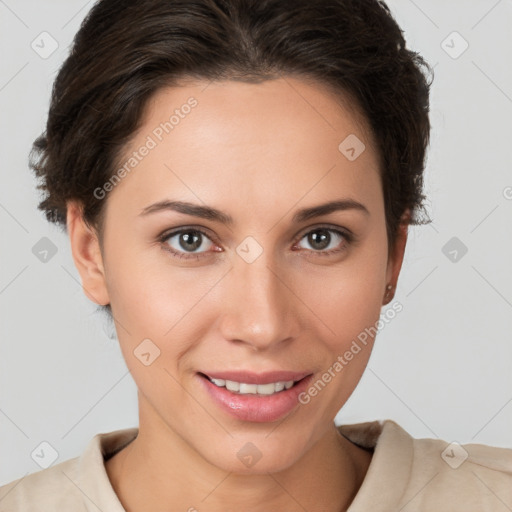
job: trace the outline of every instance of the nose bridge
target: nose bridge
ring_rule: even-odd
[[[241,256],[237,254],[234,259],[233,268],[230,273],[228,291],[224,311],[223,334],[227,340],[236,340],[250,344],[255,349],[263,349],[296,335],[295,326],[293,320],[291,299],[292,295],[283,282],[287,282],[285,276],[281,276],[273,260],[272,251],[263,250],[259,256],[252,261],[243,252],[243,243],[239,248]],[[249,251],[254,250],[253,246]]]

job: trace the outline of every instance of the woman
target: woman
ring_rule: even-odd
[[[0,510],[102,510],[112,512],[144,510],[359,511],[374,510],[497,510],[512,502],[512,450],[479,445],[451,445],[441,440],[414,439],[392,420],[335,427],[334,417],[357,386],[371,354],[381,307],[392,302],[406,245],[408,225],[422,223],[424,158],[429,136],[427,63],[410,50],[385,4],[376,0],[145,0],[139,1],[101,0],[90,11],[55,82],[46,132],[35,142],[33,167],[47,196],[40,205],[50,221],[65,226],[86,296],[112,314],[125,361],[138,387],[140,427],[95,435],[83,455],[0,487]]]

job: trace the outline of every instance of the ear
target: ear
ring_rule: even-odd
[[[86,296],[92,301],[100,305],[104,305],[109,304],[110,300],[108,294],[106,283],[103,260],[98,239],[96,232],[87,225],[83,218],[81,205],[74,201],[67,202],[67,229],[70,239],[72,256],[76,267],[81,277],[83,290]]]
[[[383,306],[387,304],[393,299],[395,293],[396,287],[404,256],[406,246],[410,216],[410,211],[408,208],[401,217],[394,245],[389,251],[386,278],[386,284],[390,284],[393,288],[387,294],[387,290],[384,290]]]

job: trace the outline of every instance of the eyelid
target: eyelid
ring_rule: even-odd
[[[163,232],[158,236],[158,240],[164,240],[183,232],[192,231],[196,231],[202,234],[213,242],[219,244],[217,237],[209,229],[202,226],[187,225],[183,225],[178,227],[169,229]]]
[[[308,227],[301,231],[297,236],[296,241],[300,240],[307,234],[318,229],[323,229],[330,230],[341,233],[345,237],[347,241],[351,241],[354,239],[354,235],[351,230],[341,226],[325,223],[323,224],[317,224]]]

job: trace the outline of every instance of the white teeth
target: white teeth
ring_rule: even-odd
[[[239,383],[239,390],[240,394],[256,394],[257,392],[258,385],[254,384]]]
[[[281,381],[273,383],[263,384],[255,384],[241,383],[233,381],[221,379],[210,378],[212,383],[219,387],[225,387],[230,391],[236,392],[240,394],[252,394],[271,395],[278,392],[289,389],[294,385],[294,381]]]
[[[225,386],[228,390],[238,392],[240,389],[240,383],[233,381],[226,380],[225,385]]]
[[[276,388],[276,384],[274,383],[267,383],[269,384],[264,384],[255,386],[257,389],[257,393],[260,394],[266,395],[270,395],[278,391]]]
[[[285,388],[285,383],[283,382],[276,382],[275,385],[275,390],[276,392],[281,391]]]

